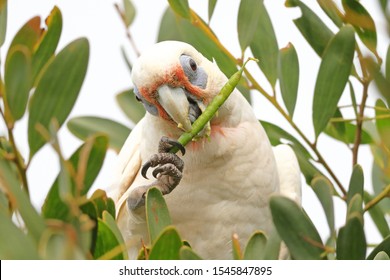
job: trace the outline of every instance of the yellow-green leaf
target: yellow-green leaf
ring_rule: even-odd
[[[169,7],[164,14],[161,22],[158,37],[158,41],[173,40],[183,41],[192,45],[207,58],[210,60],[214,59],[221,70],[228,77],[232,76],[237,70],[236,61],[229,57],[226,53],[221,50],[219,46],[204,33],[204,31],[198,28],[186,19],[178,17]]]
[[[343,24],[343,15],[341,11],[339,9],[336,4],[333,0],[317,0],[317,1],[322,9],[334,23],[336,26],[340,28]]]
[[[256,6],[257,16],[259,18],[258,22],[256,26],[256,31],[254,35],[253,39],[250,45],[250,48],[254,56],[259,60],[258,64],[259,66],[270,83],[272,87],[275,87],[276,80],[278,75],[277,70],[278,59],[279,53],[279,49],[276,37],[271,20],[267,11],[264,5],[263,1],[259,1]]]
[[[70,119],[67,125],[68,129],[76,136],[80,139],[84,140],[91,136],[95,134],[103,134],[107,136],[109,140],[109,147],[113,149],[117,152],[119,152],[128,136],[131,130],[125,126],[117,122],[107,119],[98,117],[88,116],[83,117],[77,117]]]
[[[89,57],[89,44],[87,39],[82,38],[72,42],[68,45],[48,64],[37,85],[35,92],[30,101],[30,112],[28,126],[28,139],[30,150],[30,158],[45,144],[45,140],[37,130],[37,125],[40,124],[44,128],[48,129],[50,123],[54,118],[60,127],[63,124],[73,107],[80,91],[87,69]]]
[[[238,12],[237,26],[239,43],[240,43],[241,49],[243,51],[249,46],[253,39],[258,27],[258,23],[260,18],[259,14],[262,12],[261,8],[262,0],[241,0]]]
[[[217,4],[217,0],[209,0],[208,3],[208,20],[210,21],[214,12],[216,4]]]
[[[273,222],[281,238],[286,244],[291,254],[294,259],[322,259],[324,253],[322,240],[317,230],[307,215],[295,202],[288,198],[281,196],[273,196],[270,201],[270,205]]]
[[[171,220],[167,206],[165,201],[160,190],[153,187],[147,191],[146,198],[146,213],[148,229],[149,233],[150,241],[153,245],[155,243],[157,238],[167,226],[171,225]]]
[[[156,240],[155,243],[151,249],[149,257],[150,260],[180,260],[180,249],[182,246],[182,242],[180,237],[177,231],[174,227],[170,226],[163,230]]]
[[[184,18],[189,19],[191,18],[190,10],[188,0],[168,0],[169,4],[176,14],[177,14]]]
[[[332,38],[323,55],[323,57],[317,77],[314,94],[313,105],[313,121],[316,138],[324,130],[330,119],[335,113],[338,102],[343,92],[351,72],[353,59],[355,48],[355,42],[354,31],[351,26],[345,26]]]
[[[299,75],[299,62],[297,53],[293,45],[290,42],[285,48],[281,49],[279,54],[278,75],[280,83],[280,87],[284,103],[291,117],[293,116],[297,98],[298,93]]]
[[[22,45],[16,45],[8,52],[5,65],[5,73],[4,77],[5,87],[5,97],[11,114],[14,120],[19,120],[25,113],[29,95],[29,92],[32,85],[31,58],[31,54],[29,49]]]
[[[18,45],[22,45],[26,47],[30,50],[31,53],[33,53],[35,45],[36,45],[42,33],[41,26],[40,28],[41,22],[41,18],[37,16],[32,18],[25,24],[22,27],[17,33],[14,37],[10,45],[9,50],[10,52],[14,46]]]
[[[124,11],[125,23],[128,28],[133,22],[135,18],[136,14],[136,10],[131,0],[123,0]]]
[[[367,47],[370,50],[377,56],[376,46],[377,48],[377,37],[375,23],[372,17],[360,2],[355,0],[343,0],[342,4],[345,11],[344,21],[354,26],[357,33],[362,41]]]
[[[0,0],[0,47],[2,46],[5,40],[6,35],[7,23],[7,0]]]
[[[58,44],[62,30],[62,15],[58,7],[56,5],[52,10],[50,14],[47,18],[45,22],[46,22],[47,28],[40,37],[39,41],[34,49],[33,59],[32,63],[33,67],[33,80],[37,83],[36,79],[40,71],[52,56],[53,56]]]

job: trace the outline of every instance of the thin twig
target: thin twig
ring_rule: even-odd
[[[352,150],[352,163],[354,167],[358,162],[358,154],[362,136],[362,129],[364,114],[366,103],[368,96],[368,88],[370,81],[368,78],[368,74],[365,63],[364,64],[364,59],[359,47],[357,45],[357,52],[362,72],[363,78],[362,80],[363,90],[362,100],[360,104],[359,109],[358,116],[356,120],[357,124],[356,123],[355,140]]]
[[[126,24],[126,20],[124,15],[121,10],[118,4],[116,2],[114,5],[124,25],[127,38],[128,38],[131,45],[133,49],[133,50],[137,57],[141,56],[140,55],[140,52],[137,47],[135,42],[131,34],[129,29]]]
[[[2,117],[7,127],[9,141],[11,144],[14,156],[12,159],[16,166],[22,181],[22,185],[28,196],[29,196],[29,189],[27,177],[26,173],[27,169],[25,164],[18,151],[18,150],[13,133],[13,124],[10,125],[7,121],[4,113],[0,106],[0,114]]]

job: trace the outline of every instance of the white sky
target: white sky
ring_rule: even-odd
[[[63,29],[59,46],[59,50],[76,38],[84,36],[88,38],[91,46],[90,59],[87,75],[76,105],[71,113],[70,117],[89,115],[110,118],[129,126],[131,124],[115,103],[115,94],[131,86],[130,74],[121,56],[120,47],[124,46],[132,61],[136,58],[125,35],[124,27],[117,14],[113,4],[122,0],[8,0],[8,25],[6,41],[1,51],[1,61],[5,61],[6,52],[12,38],[23,24],[33,16],[40,15],[44,20],[55,4],[59,7],[63,16]],[[265,1],[274,26],[280,48],[291,42],[295,45],[300,61],[300,87],[294,120],[309,137],[313,140],[313,131],[311,119],[311,108],[313,91],[320,60],[308,45],[292,23],[292,19],[300,14],[297,10],[284,8],[284,0]],[[58,160],[50,147],[46,145],[33,159],[28,175],[31,197],[35,206],[40,207],[59,169]],[[137,16],[131,30],[133,36],[139,49],[143,49],[156,41],[159,23],[168,1],[144,0],[133,0],[137,10]],[[224,45],[239,58],[240,52],[236,29],[236,18],[239,0],[219,0],[211,23],[212,27]],[[344,185],[348,185],[352,160],[351,155],[346,146],[325,136],[321,136],[319,142],[320,150]],[[303,204],[306,211],[312,219],[323,237],[328,237],[328,228],[322,209],[310,188],[303,185]],[[266,100],[255,93],[256,104],[255,110],[260,119],[270,121],[284,128],[295,135],[292,129],[279,115]],[[106,188],[111,182],[112,169],[115,164],[115,153],[109,152],[102,170],[93,188]],[[64,125],[59,136],[65,155],[70,155],[82,143],[70,134]],[[16,126],[15,133],[19,147],[24,154],[28,155],[27,132],[27,122],[25,116]],[[365,187],[371,189],[370,175],[372,159],[368,147],[362,146],[360,153],[360,162],[365,172],[366,180]],[[190,1],[190,6],[207,20],[207,1]],[[337,226],[343,225],[345,217],[345,205],[336,200]],[[381,239],[371,222],[367,220],[368,242],[376,242]],[[378,15],[376,1],[361,0],[372,14]],[[389,40],[379,36],[379,53],[384,55]],[[250,69],[259,77],[262,85],[268,90],[267,84],[253,62]],[[377,28],[383,30],[383,18],[375,16]],[[320,11],[315,1],[304,1],[316,11]],[[348,92],[344,93],[341,104],[349,104]],[[4,124],[0,121],[0,135],[5,134]],[[359,101],[361,91],[358,85],[355,89]],[[375,99],[372,95],[367,103],[374,104]],[[330,20],[324,19],[332,27]]]

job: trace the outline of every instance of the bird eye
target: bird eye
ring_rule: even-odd
[[[189,62],[189,64],[192,70],[195,71],[197,70],[197,66],[196,62],[192,59],[190,59]]]

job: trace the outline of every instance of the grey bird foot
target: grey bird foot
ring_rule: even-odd
[[[163,195],[169,194],[180,182],[184,166],[184,161],[175,154],[168,152],[174,147],[178,148],[184,156],[185,152],[185,148],[178,142],[163,136],[159,142],[158,153],[153,155],[143,166],[141,170],[141,173],[144,178],[148,179],[146,175],[149,168],[156,167],[151,174],[157,179],[149,185],[138,187],[132,191],[127,200],[127,203],[130,210],[134,210],[144,205],[145,203],[145,198],[147,190],[152,187],[157,187],[161,191]]]

